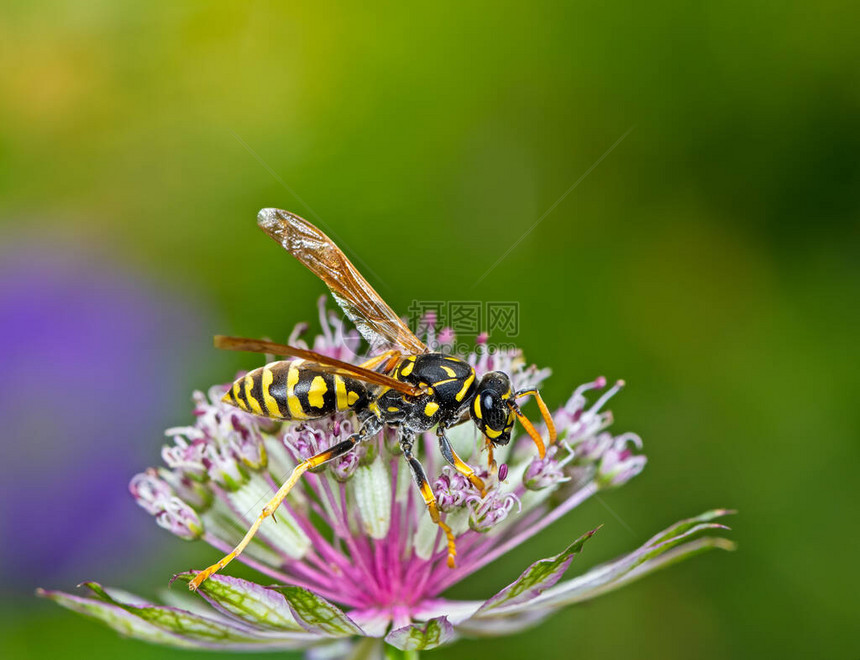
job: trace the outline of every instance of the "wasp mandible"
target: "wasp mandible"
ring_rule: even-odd
[[[433,522],[441,528],[447,538],[448,566],[455,568],[456,547],[453,532],[442,519],[422,465],[413,454],[414,437],[435,427],[441,455],[485,495],[485,484],[455,452],[445,431],[470,417],[485,438],[492,465],[492,447],[508,444],[515,419],[519,420],[544,457],[545,445],[536,429],[523,414],[515,400],[528,395],[534,396],[547,426],[550,444],[557,438],[551,415],[536,389],[513,392],[509,375],[500,371],[486,372],[478,382],[473,367],[459,358],[430,351],[382,299],[329,237],[298,215],[277,209],[263,209],[258,215],[258,226],[329,286],[333,297],[372,348],[381,352],[359,366],[304,349],[262,340],[215,336],[217,348],[290,356],[290,360],[272,362],[237,379],[222,400],[254,415],[277,420],[310,420],[341,413],[355,413],[359,423],[357,432],[345,440],[299,463],[267,504],[236,547],[215,564],[196,574],[188,586],[193,590],[239,555],[257,532],[264,520],[273,514],[305,472],[348,452],[387,426],[396,428],[400,445]]]

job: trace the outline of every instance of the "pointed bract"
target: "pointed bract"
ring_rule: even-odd
[[[537,561],[528,567],[517,580],[506,587],[488,600],[478,611],[478,616],[493,609],[508,605],[513,605],[531,600],[558,582],[571,564],[575,555],[581,552],[584,543],[596,533],[596,529],[588,532],[569,545],[565,550],[553,557]]]
[[[427,621],[422,624],[412,624],[391,631],[384,639],[387,643],[403,651],[416,651],[433,649],[455,640],[454,627],[444,615]]]
[[[268,588],[246,580],[216,574],[203,583],[197,593],[205,599],[215,609],[223,614],[264,629],[294,631],[306,630],[296,621],[286,597],[274,589]],[[194,576],[190,572],[176,576],[180,581],[188,582]]]
[[[277,588],[283,593],[296,620],[305,630],[312,633],[329,637],[345,637],[364,634],[361,628],[346,615],[341,609],[307,589],[294,586]]]

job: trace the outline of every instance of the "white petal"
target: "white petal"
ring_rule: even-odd
[[[377,459],[368,466],[359,466],[348,486],[352,489],[365,532],[374,539],[381,540],[388,534],[391,518],[392,485],[390,471],[386,463],[382,459]]]

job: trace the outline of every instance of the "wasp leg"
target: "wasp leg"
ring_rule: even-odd
[[[255,535],[266,518],[273,515],[275,511],[298,481],[304,472],[351,451],[357,444],[368,435],[363,430],[327,450],[321,452],[299,463],[294,469],[291,475],[267,504],[236,547],[216,563],[197,573],[189,584],[189,589],[194,592],[210,576],[223,568],[240,554]]]
[[[472,467],[467,464],[457,455],[445,433],[445,429],[439,425],[437,432],[440,450],[443,456],[454,468],[458,472],[467,478],[480,492],[482,497],[486,496],[486,489],[484,483],[475,473]]]
[[[534,395],[544,421],[547,427],[549,438],[549,443],[554,444],[557,439],[557,434],[554,422],[549,410],[537,389],[531,389],[529,390],[522,390],[516,393],[515,397],[518,398],[529,395]]]
[[[486,438],[486,446],[488,454],[488,468],[492,473],[496,472],[497,465],[494,456],[494,446],[492,441],[488,438]]]
[[[386,374],[397,365],[402,354],[395,349],[384,352],[367,360],[359,365],[364,368],[372,370],[384,362],[386,363],[381,373],[385,373]]]
[[[423,468],[419,461],[412,455],[412,438],[401,437],[401,447],[413,473],[414,479],[420,491],[432,521],[442,529],[446,536],[448,553],[447,564],[449,568],[455,568],[456,546],[455,538],[450,527],[442,520],[437,506],[436,499],[428,482]]]

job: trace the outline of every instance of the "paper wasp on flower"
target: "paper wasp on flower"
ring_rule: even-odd
[[[543,458],[546,446],[537,431],[519,409],[517,398],[534,395],[548,429],[550,443],[555,442],[555,427],[547,408],[536,389],[513,392],[509,375],[499,371],[488,372],[477,383],[474,368],[457,357],[431,352],[369,285],[343,253],[324,233],[302,218],[280,209],[263,209],[258,215],[258,225],[325,283],[340,306],[372,348],[382,352],[358,366],[308,350],[261,340],[216,336],[215,344],[218,348],[290,356],[292,360],[272,362],[236,380],[222,401],[255,415],[280,420],[311,420],[341,413],[355,413],[360,429],[347,439],[299,463],[253,523],[239,544],[219,561],[197,574],[188,586],[193,590],[243,552],[266,518],[272,515],[306,471],[345,454],[389,425],[397,429],[399,443],[431,517],[447,536],[448,565],[454,569],[456,552],[454,536],[441,516],[423,468],[413,453],[414,437],[435,427],[441,454],[484,495],[486,486],[471,467],[457,456],[446,434],[447,429],[471,419],[484,436],[492,468],[492,447],[508,444],[515,419],[519,419]]]

